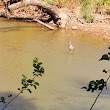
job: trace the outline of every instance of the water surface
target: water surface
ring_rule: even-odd
[[[27,76],[32,78],[32,70],[33,72],[32,62],[35,57],[38,57],[41,62],[42,60],[45,70],[45,74],[41,77],[37,78],[40,85],[36,91],[32,87],[33,93],[29,94],[27,90],[11,104],[6,110],[89,110],[89,109],[98,93],[97,92],[93,93],[86,92],[85,90],[79,89],[83,86],[87,85],[88,82],[93,79],[107,78],[108,75],[101,72],[104,69],[109,69],[109,65],[110,63],[105,61],[101,62],[98,61],[101,55],[108,52],[108,48],[109,42],[101,39],[97,39],[93,36],[85,32],[77,31],[78,30],[73,31],[69,30],[54,30],[52,31],[38,24],[12,21],[9,21],[5,19],[0,19],[0,96],[9,94],[10,93],[14,95],[18,94],[17,88],[22,86],[20,85],[22,74],[28,75]],[[94,110],[110,110],[110,103],[109,105],[110,98],[110,92],[108,88],[108,91],[104,91],[98,100],[95,106],[94,105]],[[68,46],[69,40],[68,33],[71,37],[71,41],[75,48],[74,53],[70,54],[68,51]]]

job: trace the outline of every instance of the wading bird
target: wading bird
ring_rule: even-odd
[[[69,52],[73,52],[74,51],[74,47],[71,42],[71,37],[68,45],[69,51]]]

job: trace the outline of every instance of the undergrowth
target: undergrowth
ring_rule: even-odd
[[[110,15],[110,0],[80,0],[80,4],[82,5],[82,9],[81,12],[82,16],[85,20],[87,23],[92,23],[94,20],[94,16],[92,15],[97,14],[105,15],[103,14]]]

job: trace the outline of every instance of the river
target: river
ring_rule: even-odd
[[[35,79],[39,82],[40,86],[35,91],[32,87],[32,91],[31,95],[27,90],[22,94],[11,103],[6,110],[89,110],[98,93],[96,92],[93,93],[87,92],[80,87],[86,86],[90,80],[96,79],[100,79],[102,78],[107,79],[108,75],[102,72],[103,69],[110,69],[109,66],[110,63],[107,61],[98,61],[102,55],[108,52],[109,42],[101,39],[98,39],[94,36],[93,36],[86,32],[82,32],[77,30],[71,31],[73,30],[58,29],[52,31],[38,24],[34,23],[30,23],[14,21],[9,21],[4,18],[0,18],[0,96],[5,96],[6,100],[10,100],[7,95],[12,93],[13,97],[19,93],[17,88],[21,87],[21,82],[22,74],[25,74],[29,78],[34,77],[32,76],[33,68],[32,64],[34,58],[37,57],[43,62],[43,67],[45,68],[45,72],[42,77],[38,77]],[[95,105],[93,110],[110,110],[110,87],[108,83],[108,90],[104,90],[100,97]],[[68,37],[69,33],[71,37],[71,41],[75,48],[74,52],[71,55],[68,50],[68,45],[70,37]],[[0,110],[2,109],[2,104],[0,104]]]

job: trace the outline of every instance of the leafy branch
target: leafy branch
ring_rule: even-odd
[[[104,88],[108,89],[107,88],[107,83],[110,78],[110,74],[106,80],[102,79],[98,80],[94,80],[90,81],[87,87],[82,87],[82,89],[86,89],[86,91],[92,91],[90,92],[98,91],[99,91],[99,92],[92,105],[90,109],[91,110],[92,110],[97,100],[101,94]],[[101,59],[98,61],[106,60],[106,61],[110,60],[110,52],[109,52],[106,54],[102,55]],[[103,72],[106,73],[110,72],[110,71],[108,71],[104,69]],[[110,48],[110,47],[108,48],[109,50]]]
[[[33,89],[37,89],[37,86],[39,86],[39,83],[36,81],[35,80],[36,77],[41,76],[42,76],[42,75],[44,72],[44,68],[42,66],[42,62],[39,62],[38,58],[35,58],[33,61],[33,65],[34,69],[33,74],[33,78],[32,79],[28,79],[23,73],[22,76],[21,82],[22,86],[23,87],[19,88],[18,87],[19,93],[15,96],[8,102],[7,103],[5,97],[2,96],[0,99],[0,102],[4,104],[3,110],[5,110],[12,101],[14,101],[14,99],[15,99],[22,93],[26,90],[30,93],[32,93],[32,90],[30,88],[31,86],[35,88]],[[8,97],[12,97],[11,93]]]

